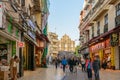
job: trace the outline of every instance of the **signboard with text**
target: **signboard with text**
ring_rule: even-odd
[[[110,42],[111,46],[117,46],[119,43],[119,37],[118,33],[114,33],[112,34],[111,34],[110,38]]]
[[[24,43],[25,42],[18,42],[18,47],[22,48],[23,47],[25,46]]]

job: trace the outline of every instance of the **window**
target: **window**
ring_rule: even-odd
[[[104,18],[104,33],[108,31],[108,14],[106,14]]]
[[[25,6],[25,0],[21,0],[22,7],[23,6]]]
[[[92,26],[92,37],[94,37],[94,26]]]
[[[104,24],[108,24],[108,15],[109,14],[105,15],[104,20]]]
[[[116,7],[116,16],[119,16],[120,14],[120,2]]]
[[[98,22],[97,25],[97,34],[100,35],[100,22]]]
[[[116,15],[115,22],[117,28],[120,24],[120,2],[116,7]]]

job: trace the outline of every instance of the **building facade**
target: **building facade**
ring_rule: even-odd
[[[50,42],[49,47],[49,55],[51,55],[53,57],[57,57],[58,53],[58,35],[56,33],[50,32],[49,33],[49,38]]]
[[[23,76],[24,70],[34,70],[36,69],[36,65],[40,65],[41,67],[42,61],[46,56],[47,55],[47,51],[46,51],[48,46],[49,40],[47,36],[47,30],[49,11],[49,1],[47,0],[9,0],[5,1],[0,1],[0,55],[0,59],[4,59],[10,64],[10,59],[16,55],[20,58],[20,61],[18,67],[18,72],[20,76]]]
[[[86,49],[88,51],[90,56],[93,57],[97,55],[99,55],[101,62],[102,65],[102,61],[105,60],[109,61],[108,68],[116,69],[120,69],[120,56],[119,51],[120,53],[119,40],[120,22],[120,10],[119,5],[120,7],[120,1],[118,0],[85,0],[83,9],[80,14],[80,25],[79,23],[80,37],[81,47],[80,51],[84,53],[86,53]]]
[[[59,51],[66,51],[71,52],[75,52],[75,41],[71,40],[69,36],[65,34],[59,41]]]

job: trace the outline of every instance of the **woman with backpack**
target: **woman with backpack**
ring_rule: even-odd
[[[88,78],[88,80],[92,80],[92,62],[90,57],[86,63],[86,66]]]

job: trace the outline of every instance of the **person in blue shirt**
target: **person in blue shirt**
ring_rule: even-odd
[[[89,58],[86,64],[86,67],[88,76],[88,80],[92,80],[92,63],[91,58]]]
[[[67,59],[66,61],[65,56],[62,60],[61,64],[63,65],[63,72],[65,72],[66,65],[68,64]]]

